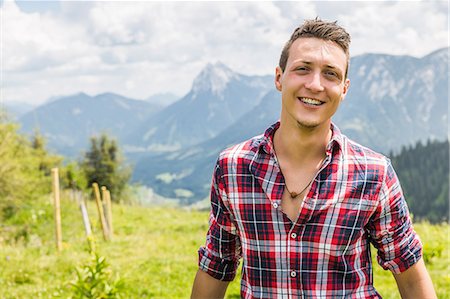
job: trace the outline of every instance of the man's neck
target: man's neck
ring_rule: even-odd
[[[331,137],[331,123],[327,125],[310,128],[286,126],[281,123],[274,136],[274,148],[275,146],[277,156],[289,161],[291,163],[298,164],[302,164],[306,162],[310,162],[323,159],[325,157],[326,147]]]

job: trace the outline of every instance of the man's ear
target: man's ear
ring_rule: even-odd
[[[282,70],[278,65],[275,70],[275,81],[274,79],[275,85],[277,90],[280,91],[282,90],[281,78],[283,74],[283,72]]]
[[[345,78],[343,90],[341,97],[341,101],[344,100],[345,97],[347,93],[350,86],[350,80],[347,78],[346,80]]]

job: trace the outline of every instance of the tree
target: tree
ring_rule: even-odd
[[[0,111],[0,220],[4,220],[13,216],[18,208],[19,210],[23,205],[30,204],[32,200],[51,191],[50,177],[47,169],[58,166],[61,159],[46,152],[43,139],[36,143],[32,142],[17,132],[17,124],[12,123],[4,113]],[[38,144],[40,146],[33,147]]]
[[[119,200],[127,185],[131,175],[131,168],[127,165],[125,165],[120,151],[116,141],[114,139],[110,139],[106,134],[102,134],[99,138],[95,136],[91,138],[89,151],[85,153],[84,159],[82,162],[82,168],[85,174],[88,188],[95,182],[99,184],[99,186],[106,186],[110,191],[113,200]]]
[[[422,142],[418,142],[413,146],[404,147],[400,154],[392,156],[392,162],[401,182],[405,197],[411,211],[416,219],[426,219],[432,222],[449,221],[449,190],[449,141],[434,141],[428,140],[425,145]]]
[[[48,178],[49,182],[51,178],[51,169],[55,167],[60,167],[63,159],[61,156],[54,155],[49,153],[46,147],[46,141],[43,135],[39,131],[35,131],[33,136],[31,138],[31,147],[33,151],[33,155],[37,160],[39,170],[44,176]]]
[[[74,191],[76,190],[81,191],[85,190],[87,183],[84,171],[83,170],[78,163],[72,161],[67,164],[61,169],[60,174],[60,183],[62,188],[69,189]]]

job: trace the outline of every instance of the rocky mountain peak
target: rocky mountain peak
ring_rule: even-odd
[[[195,79],[193,83],[192,91],[196,94],[203,92],[211,92],[216,95],[220,94],[225,88],[230,81],[238,76],[238,74],[234,72],[228,67],[220,62],[214,64],[208,63],[206,66],[199,74]]]
[[[441,67],[440,68],[444,70],[448,69],[448,65],[450,53],[450,48],[448,47],[446,48],[439,49],[423,57],[423,61],[426,63],[437,64]]]

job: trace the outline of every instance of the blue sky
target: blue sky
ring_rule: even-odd
[[[51,97],[83,92],[93,95],[104,92],[114,92],[134,98],[143,99],[157,93],[171,92],[181,96],[188,92],[195,77],[207,63],[221,61],[236,71],[245,74],[272,74],[277,63],[282,46],[296,26],[306,18],[319,17],[330,20],[336,20],[352,34],[351,56],[366,53],[384,53],[398,55],[424,56],[437,49],[448,46],[448,1],[326,1],[268,2],[176,2],[122,1],[51,1],[43,2],[2,0],[1,4],[2,90],[2,102],[26,102],[36,105],[44,102]]]

